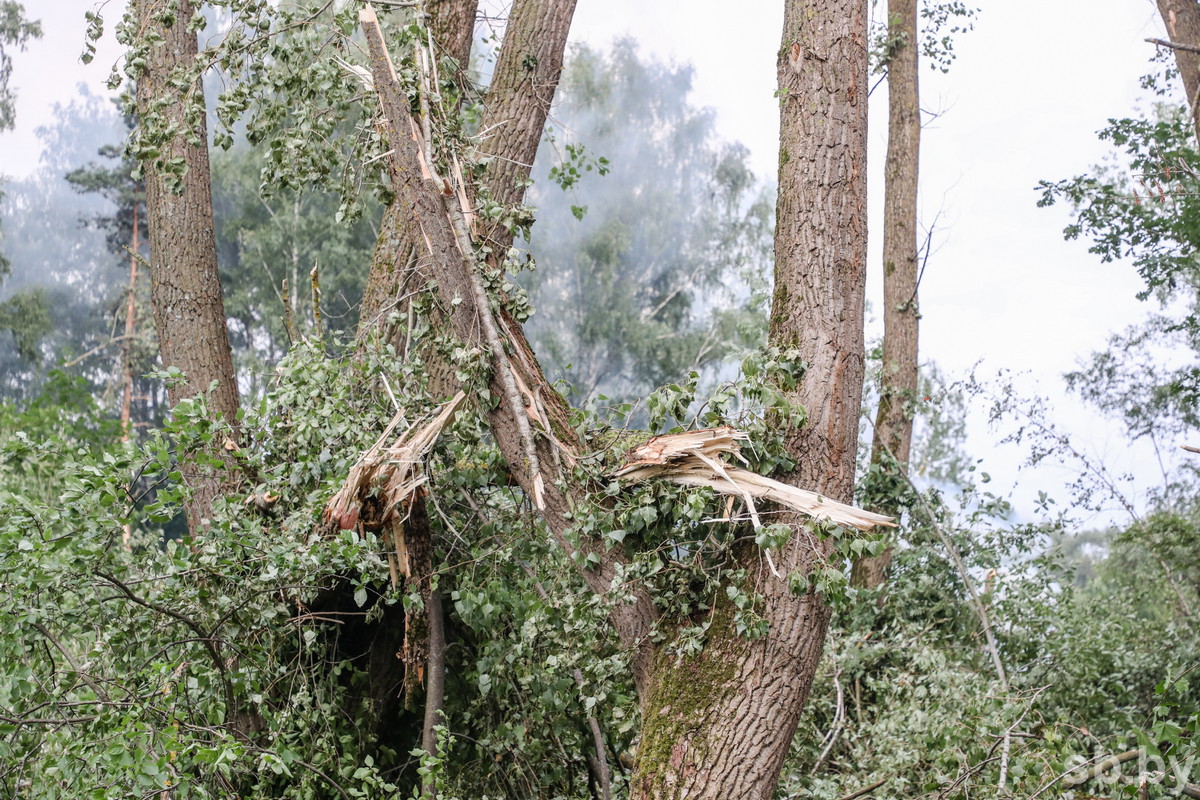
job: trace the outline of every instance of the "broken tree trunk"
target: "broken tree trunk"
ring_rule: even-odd
[[[465,346],[477,348],[489,360],[488,388],[498,407],[484,410],[494,437],[516,481],[538,509],[558,544],[575,557],[585,582],[601,596],[632,597],[612,604],[609,619],[632,655],[633,674],[643,705],[642,738],[631,788],[632,798],[770,798],[820,657],[829,614],[823,599],[813,592],[794,594],[786,574],[805,575],[828,562],[832,547],[794,516],[795,533],[778,554],[782,574],[766,569],[754,544],[738,546],[734,554],[748,577],[739,588],[755,596],[770,631],[754,641],[736,631],[732,605],[719,593],[704,649],[697,655],[678,659],[666,648],[654,651],[647,639],[659,617],[645,587],[614,586],[626,556],[596,538],[572,536],[571,523],[593,503],[592,487],[580,483],[570,469],[582,451],[561,397],[548,385],[520,329],[484,288],[458,174],[439,176],[423,133],[411,118],[371,7],[360,16],[370,49],[374,86],[382,107],[398,194],[420,233],[421,259],[434,279],[450,327]],[[865,253],[866,11],[856,0],[807,0],[788,5],[780,64],[782,142],[775,298],[770,336],[776,347],[798,348],[811,367],[794,400],[807,407],[811,424],[790,434],[788,446],[798,467],[786,482],[810,487],[840,503],[850,500],[863,372],[862,324]]]
[[[502,204],[520,203],[542,135],[561,71],[567,38],[576,3],[572,0],[514,0],[492,82],[485,97],[480,124],[482,136],[478,151],[488,165],[478,184],[461,187],[470,202],[481,191]],[[394,342],[402,326],[387,322],[392,312],[401,311],[426,288],[432,276],[419,256],[425,250],[404,204],[395,202],[387,208],[365,289],[358,335],[360,345],[377,332],[385,342]],[[428,363],[430,393],[435,397],[450,396],[457,388],[452,366],[432,357]],[[486,233],[494,257],[501,260],[512,243],[512,234],[504,227],[495,227]],[[442,30],[462,35],[450,22],[445,8],[438,14],[439,5],[432,6],[430,26],[435,36]],[[435,308],[431,324],[436,330],[445,324]],[[468,51],[458,54],[451,49],[451,54],[464,65]]]
[[[616,554],[608,552],[603,542],[588,538],[575,542],[569,534],[573,514],[590,503],[587,489],[569,480],[563,468],[572,465],[581,449],[562,398],[545,379],[518,325],[506,314],[495,308],[484,287],[460,203],[461,195],[448,180],[437,175],[400,87],[373,10],[368,4],[359,17],[369,45],[374,88],[379,97],[389,141],[398,200],[408,207],[422,242],[421,263],[426,265],[436,284],[450,327],[463,343],[486,354],[490,364],[489,389],[500,404],[486,412],[490,428],[515,480],[537,505],[552,535],[564,550],[583,562],[592,556],[595,567],[581,571],[586,582],[596,593],[607,596],[614,588],[620,562]],[[620,640],[633,651],[635,676],[647,674],[651,646],[646,638],[655,618],[654,604],[644,589],[636,589],[634,602],[614,605],[612,620]]]

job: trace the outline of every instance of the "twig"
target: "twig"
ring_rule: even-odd
[[[323,338],[323,333],[322,316],[320,308],[321,293],[319,283],[319,263],[315,262],[310,274],[312,305],[312,309],[314,324],[314,334],[316,339],[319,340]]]
[[[1000,765],[1000,775],[998,784],[1002,792],[1005,787],[1008,773],[1012,738],[1014,732],[1028,714],[1039,695],[1050,687],[1044,686],[1035,691],[1025,705],[1024,709],[1020,715],[1005,731],[1003,738],[1003,746]]]
[[[72,360],[63,364],[62,368],[69,368],[77,365],[91,356],[112,345],[132,338],[136,338],[136,334],[124,334],[113,337]]]
[[[105,690],[92,680],[90,676],[81,670],[69,652],[41,623],[37,622],[34,626],[64,657],[71,668],[100,699],[107,702],[111,699]]]
[[[1172,49],[1195,53],[1200,53],[1200,45],[1196,45],[1183,43],[1177,43],[1157,38],[1147,38],[1143,41]]]
[[[884,785],[891,776],[888,776],[866,787],[843,797],[839,800],[855,800],[858,798],[866,795],[878,788]]]
[[[608,763],[603,732],[595,715],[589,714],[587,721],[592,733],[595,752],[601,787],[601,800],[611,800],[611,771]],[[576,667],[573,671],[573,676],[579,689],[584,689],[584,679],[580,669]]]
[[[226,703],[226,714],[232,714],[236,707],[234,690],[227,673],[227,666],[212,634],[206,631],[197,623],[188,616],[161,605],[137,596],[127,585],[115,577],[96,569],[94,573],[108,582],[121,592],[123,596],[131,602],[174,619],[195,633],[205,647],[218,671],[223,687],[223,692]]]
[[[826,737],[826,744],[812,768],[811,774],[816,775],[820,767],[830,752],[839,737],[845,721],[844,693],[839,678],[841,671],[840,667],[832,676],[836,691],[837,701],[833,725]]]
[[[300,338],[294,317],[294,313],[289,292],[288,281],[285,277],[282,281],[282,293],[281,297],[284,307],[284,313],[285,327],[289,337],[289,341],[294,345]]]

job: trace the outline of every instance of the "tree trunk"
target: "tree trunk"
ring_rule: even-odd
[[[478,187],[499,203],[510,204],[521,201],[561,72],[566,42],[576,0],[515,0],[494,74],[485,102],[480,125],[483,137],[479,151],[491,159]],[[358,336],[360,344],[373,333],[381,330],[384,341],[394,341],[398,326],[388,326],[387,317],[395,310],[400,310],[428,284],[431,274],[416,257],[424,249],[405,207],[395,202],[386,211],[364,294]],[[458,387],[453,378],[454,369],[431,359],[428,363],[431,395],[450,397]],[[502,228],[487,232],[490,246],[501,259],[512,243],[511,233]],[[448,23],[435,17],[430,23],[434,32],[448,29]],[[432,319],[431,326],[436,329],[444,327],[444,320]],[[468,190],[473,198],[477,187],[471,185]]]
[[[426,3],[428,23],[435,45],[439,50],[438,55],[444,55],[456,60],[463,75],[468,70],[474,35],[478,0],[432,0]]]
[[[1170,42],[1183,45],[1200,46],[1200,4],[1195,0],[1157,0],[1157,5],[1164,23]],[[1198,139],[1200,139],[1200,53],[1174,48],[1174,57],[1183,82]]]
[[[801,0],[787,3],[778,69],[781,98],[781,142],[776,234],[775,288],[769,334],[772,345],[798,348],[810,366],[795,399],[808,410],[808,424],[789,434],[789,449],[798,464],[789,479],[841,501],[851,499],[864,365],[862,332],[866,249],[867,9],[863,0]],[[631,793],[632,798],[771,798],[821,655],[829,613],[822,596],[811,592],[796,597],[760,563],[758,550],[749,548],[740,555],[770,628],[764,639],[746,640],[731,626],[731,609],[719,603],[703,653],[674,663],[661,656],[644,706],[642,735]],[[829,558],[831,548],[795,518],[796,533],[777,559],[782,573],[809,571]]]
[[[888,480],[888,474],[907,471],[913,432],[913,414],[918,394],[918,338],[920,318],[918,300],[918,252],[916,234],[920,123],[918,71],[917,0],[888,0],[890,51],[888,55],[889,128],[885,176],[883,260],[884,290],[884,333],[879,405],[873,434],[872,459],[882,491],[893,498],[904,479]],[[860,557],[853,566],[852,584],[865,588],[879,588],[884,582],[893,557],[890,544],[880,555]],[[882,499],[872,498],[873,510],[895,515],[897,503],[886,496]]]
[[[467,346],[478,348],[490,359],[489,392],[501,402],[485,412],[492,434],[515,480],[534,503],[560,547],[577,559],[585,582],[601,596],[613,593],[624,558],[619,550],[611,550],[600,536],[571,537],[575,509],[591,506],[590,488],[571,479],[570,469],[583,451],[577,434],[569,423],[569,411],[561,395],[548,383],[519,326],[505,310],[496,308],[482,285],[473,245],[458,205],[458,193],[443,194],[446,183],[436,175],[425,176],[428,165],[422,143],[409,134],[412,128],[407,99],[403,97],[371,6],[359,13],[370,50],[374,84],[383,112],[383,127],[392,146],[391,161],[398,199],[421,234],[420,266],[435,287],[446,313],[445,325]],[[633,651],[634,677],[640,691],[648,671],[650,644],[648,637],[656,616],[651,598],[644,588],[620,589],[633,594],[632,600],[615,604],[611,618],[619,638]]]
[[[482,186],[493,199],[503,204],[512,204],[522,201],[563,65],[565,47],[576,4],[576,0],[516,0],[513,5],[493,79],[486,98],[480,125],[483,155],[492,157],[482,180]]]
[[[143,162],[150,247],[151,301],[163,368],[180,368],[187,378],[169,387],[169,398],[173,408],[183,399],[205,393],[210,411],[235,424],[239,404],[216,258],[206,126],[201,86],[198,79],[182,91],[171,82],[193,66],[198,50],[196,33],[187,30],[194,11],[190,0],[181,0],[173,14],[174,24],[165,27],[159,18],[166,5],[152,0],[139,0],[137,7],[140,27],[162,36],[162,43],[148,46],[145,69],[137,78],[137,100],[141,142],[153,139],[159,153]],[[190,530],[197,535],[211,516],[214,499],[228,491],[232,481],[227,470],[211,471],[193,461],[183,464],[184,479],[193,494],[186,508]],[[186,172],[175,180],[165,167],[170,159],[183,159]],[[188,114],[197,110],[190,100],[199,93],[198,115],[189,125]],[[213,456],[221,457],[220,443],[214,443]]]

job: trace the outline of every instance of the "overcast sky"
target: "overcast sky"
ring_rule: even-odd
[[[923,134],[921,212],[925,225],[938,218],[937,246],[921,286],[923,360],[934,360],[953,375],[961,375],[981,360],[985,372],[1005,368],[1029,372],[1025,385],[1053,396],[1064,426],[1082,436],[1082,447],[1138,474],[1150,468],[1145,454],[1127,450],[1114,429],[1081,412],[1063,393],[1061,375],[1104,341],[1107,334],[1141,318],[1150,308],[1134,299],[1141,282],[1128,264],[1101,264],[1082,242],[1063,242],[1066,208],[1036,209],[1036,181],[1072,176],[1100,161],[1107,152],[1095,135],[1109,117],[1129,114],[1141,95],[1138,82],[1154,49],[1142,39],[1162,35],[1153,1],[1142,0],[976,0],[981,7],[974,31],[958,40],[959,57],[948,76],[922,70],[922,107],[933,113]],[[778,124],[774,73],[783,9],[780,0],[742,0],[736,4],[709,0],[579,0],[572,39],[602,48],[623,34],[637,38],[646,54],[695,65],[694,103],[715,108],[720,134],[748,145],[757,171],[769,180],[775,172]],[[34,130],[52,119],[54,102],[67,102],[82,81],[98,94],[119,52],[110,32],[120,10],[120,0],[105,5],[109,31],[92,66],[80,65],[84,12],[96,4],[90,0],[25,0],[26,9],[42,18],[46,36],[15,57],[13,82],[19,93],[16,131],[0,135],[0,174],[21,178],[35,168],[40,149]],[[878,220],[886,126],[885,86],[874,97],[871,139],[872,212]],[[977,419],[971,428],[974,444],[1002,485],[1013,483],[1019,453],[991,451],[987,432]],[[1026,478],[1022,498],[1055,483],[1057,478]],[[878,235],[872,240],[872,296],[878,296]]]

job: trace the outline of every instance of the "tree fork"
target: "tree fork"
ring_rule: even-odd
[[[592,504],[587,488],[575,484],[556,465],[573,462],[582,447],[566,420],[567,409],[560,395],[547,383],[519,325],[504,313],[494,313],[489,298],[478,293],[478,268],[470,242],[460,242],[467,232],[453,221],[460,194],[428,172],[418,131],[402,95],[374,11],[369,5],[360,12],[360,21],[369,45],[374,86],[383,112],[383,125],[392,148],[391,160],[397,184],[397,201],[408,210],[420,235],[427,258],[423,257],[447,314],[447,322],[463,342],[487,352],[491,362],[490,391],[502,401],[486,413],[493,435],[517,482],[531,499],[541,495],[541,513],[557,542],[579,562],[582,576],[592,590],[606,596],[613,590],[621,559],[617,551],[609,552],[603,542],[589,538],[574,542],[569,535],[573,513]],[[633,649],[635,681],[641,689],[648,671],[650,652],[646,637],[656,616],[652,600],[644,589],[636,589],[634,603],[616,603],[612,610],[613,624],[622,642]],[[484,316],[494,321],[501,348],[489,343],[480,323]],[[539,489],[532,466],[535,462],[548,472]],[[517,387],[516,398],[505,383],[510,378]],[[536,455],[536,462],[527,458],[530,446]],[[586,566],[590,557],[595,567]],[[534,435],[531,423],[539,428]]]

